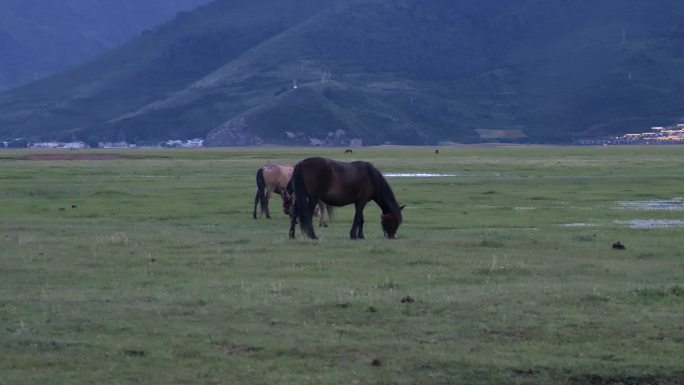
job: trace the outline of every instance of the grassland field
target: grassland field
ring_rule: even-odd
[[[35,384],[684,384],[684,227],[678,226],[684,219],[684,146],[633,147],[439,147],[397,147],[357,148],[348,156],[339,148],[258,148],[175,150],[0,151],[0,385]],[[312,155],[371,162],[384,172],[454,174],[437,178],[387,177],[399,202],[407,206],[396,240],[384,240],[379,221],[380,209],[372,202],[365,208],[365,241],[347,239],[354,208],[339,208],[329,228],[316,228],[320,240],[288,239],[289,219],[281,212],[279,197],[271,202],[272,219],[252,219],[256,170],[266,162],[291,163]],[[674,207],[649,210],[623,203],[658,201],[674,202]],[[667,224],[663,227],[633,226],[635,220]],[[619,240],[627,247],[623,251],[610,247]]]

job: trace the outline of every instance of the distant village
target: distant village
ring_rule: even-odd
[[[613,138],[593,139],[580,139],[578,144],[587,145],[632,144],[684,144],[684,124],[678,124],[674,126],[664,127],[652,127],[650,131],[641,133],[633,133],[627,134]]]
[[[22,139],[18,139],[13,142],[0,142],[0,147],[23,147],[34,148],[57,149],[80,149],[91,148],[114,149],[128,148],[149,147],[174,148],[194,148],[203,147],[204,140],[200,138],[195,138],[188,140],[167,140],[156,145],[144,146],[140,146],[123,141],[117,142],[98,142],[97,146],[81,141],[74,140],[70,142],[63,142],[53,141],[29,143]],[[14,144],[19,141],[20,145]]]
[[[63,149],[77,149],[94,148],[111,149],[134,148],[142,147],[151,148],[155,147],[162,148],[198,148],[204,146],[204,139],[200,138],[196,138],[187,140],[169,140],[153,145],[137,145],[123,141],[117,142],[98,142],[97,144],[74,140],[70,142],[46,141],[48,142],[28,142],[27,140],[19,138],[9,142],[5,141],[0,141],[0,148],[15,148],[19,147],[26,148]],[[575,143],[581,145],[614,145],[647,144],[684,144],[684,123],[673,126],[663,127],[651,127],[650,131],[639,133],[630,133],[620,136],[608,138],[595,138],[577,139]],[[320,146],[323,142],[311,142],[312,145]],[[358,143],[351,141],[355,145],[362,145],[358,139]]]

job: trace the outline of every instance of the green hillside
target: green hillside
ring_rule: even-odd
[[[71,137],[150,142],[171,138],[205,137],[209,145],[312,144],[384,143],[429,144],[444,141],[473,142],[498,139],[480,136],[483,130],[510,130],[525,135],[504,139],[528,142],[567,142],[578,136],[602,136],[671,123],[680,118],[683,103],[679,91],[684,84],[684,51],[683,2],[665,0],[652,4],[634,0],[607,0],[598,4],[585,0],[516,1],[491,0],[482,5],[479,1],[357,0],[257,0],[251,1],[219,0],[183,16],[73,70],[0,94],[0,137],[60,138]]]
[[[54,0],[3,0],[0,11],[0,89],[10,88],[43,77],[81,62],[116,46],[145,30],[169,20],[178,12],[192,9],[211,0],[100,0],[78,1]]]

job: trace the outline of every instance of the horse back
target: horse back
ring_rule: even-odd
[[[374,184],[372,180],[372,174],[370,170],[371,164],[367,162],[359,161],[348,163],[325,158],[314,157],[305,159],[297,164],[301,171],[303,181],[309,194],[318,198],[331,205],[338,206],[369,201],[374,193]]]
[[[289,182],[293,172],[294,166],[272,164],[268,164],[262,167],[263,172],[263,176],[266,184],[269,189],[278,193],[283,189],[284,189],[288,182]]]

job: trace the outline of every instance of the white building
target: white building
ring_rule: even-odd
[[[183,147],[189,148],[193,148],[202,147],[203,145],[203,139],[199,138],[196,138],[188,140],[183,145]]]
[[[29,146],[32,148],[58,148],[60,147],[60,143],[56,142],[36,142],[38,143],[33,143]]]
[[[64,143],[63,148],[68,149],[81,149],[86,148],[86,144],[84,142],[76,141],[74,142]]]

